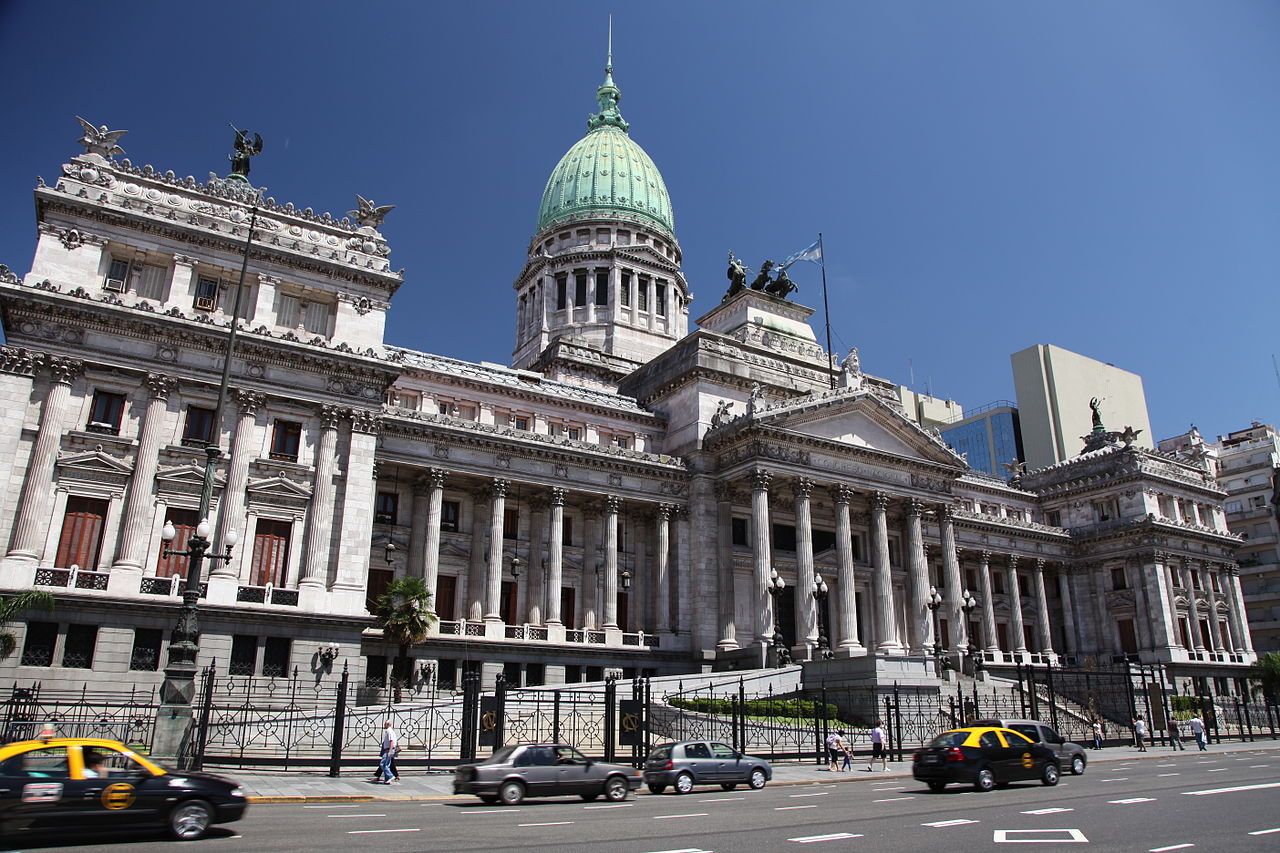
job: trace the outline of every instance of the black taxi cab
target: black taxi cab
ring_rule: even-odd
[[[973,726],[943,732],[913,755],[913,778],[927,783],[931,791],[940,792],[950,783],[972,784],[975,790],[984,792],[1017,781],[1038,781],[1050,786],[1058,784],[1060,770],[1055,752],[1010,729],[991,726]]]
[[[110,832],[116,830],[164,828],[178,841],[199,838],[212,824],[240,820],[248,807],[242,789],[233,781],[209,774],[169,771],[118,742],[104,739],[52,737],[0,745],[0,838],[10,842],[28,835],[50,831]]]

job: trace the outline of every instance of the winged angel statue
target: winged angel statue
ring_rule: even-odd
[[[118,144],[119,139],[129,131],[125,130],[110,131],[105,125],[97,127],[81,117],[77,116],[85,134],[77,141],[85,148],[86,153],[98,155],[109,159],[117,154],[124,155],[125,151]]]
[[[381,225],[386,215],[394,209],[395,205],[376,206],[374,201],[368,200],[357,194],[358,210],[347,211],[349,215],[353,217],[360,226],[375,228]]]

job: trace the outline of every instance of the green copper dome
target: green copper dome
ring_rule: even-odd
[[[628,134],[628,124],[617,109],[621,94],[613,83],[611,62],[606,68],[605,83],[596,91],[600,112],[589,117],[587,135],[568,150],[552,172],[544,190],[537,218],[537,232],[569,221],[603,217],[636,222],[674,236],[674,221],[669,197],[662,177],[651,158]]]

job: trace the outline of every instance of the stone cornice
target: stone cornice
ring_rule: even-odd
[[[1046,540],[1067,542],[1072,539],[1070,530],[1025,520],[987,515],[957,507],[952,511],[956,526],[982,530],[986,532],[1007,535],[1025,536],[1029,535]]]

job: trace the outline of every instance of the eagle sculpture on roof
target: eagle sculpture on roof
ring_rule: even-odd
[[[87,153],[110,158],[117,154],[122,155],[126,153],[118,144],[119,139],[129,131],[125,130],[110,131],[105,125],[97,127],[81,117],[77,116],[85,134],[78,141],[85,149]]]
[[[394,209],[395,205],[375,206],[375,202],[368,200],[357,194],[358,210],[347,211],[354,218],[359,225],[375,228],[381,225],[386,215]]]

